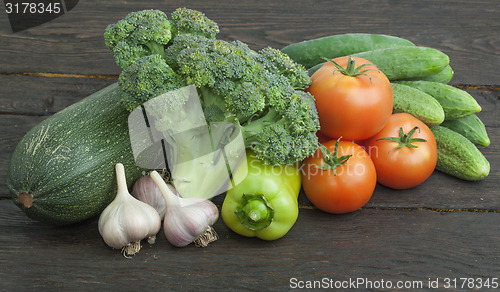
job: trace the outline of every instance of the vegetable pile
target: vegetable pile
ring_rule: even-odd
[[[283,237],[295,224],[299,211],[297,199],[302,189],[312,204],[322,211],[337,214],[357,211],[369,201],[377,183],[395,189],[408,189],[422,184],[436,169],[464,180],[480,180],[488,176],[490,165],[478,147],[487,147],[490,142],[484,125],[476,114],[482,109],[470,94],[449,84],[453,75],[448,56],[439,50],[418,46],[403,38],[372,34],[342,34],[292,44],[279,50],[269,47],[256,51],[240,41],[225,41],[217,38],[220,27],[201,12],[181,7],[168,15],[158,10],[145,10],[131,13],[105,29],[104,42],[122,69],[118,82],[92,95],[45,120],[26,134],[15,150],[8,173],[8,185],[15,203],[31,218],[56,225],[72,224],[100,215],[98,229],[105,243],[129,257],[139,252],[143,238],[153,244],[162,226],[167,240],[179,248],[192,243],[203,248],[219,238],[212,225],[219,219],[219,209],[210,199],[216,195],[225,194],[220,214],[227,227],[242,236],[273,240]],[[131,118],[136,113],[146,121],[149,136],[160,135],[162,144],[156,150],[165,161],[159,161],[156,167],[147,167],[140,163],[134,149],[135,132],[130,128]],[[241,138],[242,151],[234,142]],[[155,156],[146,160],[157,162]]]
[[[408,189],[423,183],[436,169],[461,179],[472,181],[481,180],[488,176],[491,166],[477,146],[488,146],[490,142],[484,125],[476,114],[482,109],[474,98],[464,90],[449,85],[453,75],[448,56],[442,52],[432,48],[417,46],[406,40],[392,36],[365,34],[345,34],[331,36],[293,44],[281,49],[293,59],[307,67],[313,82],[307,90],[315,97],[321,127],[318,133],[322,144],[314,156],[304,160],[303,183],[304,191],[313,204],[321,210],[332,213],[345,213],[360,209],[370,198],[374,189],[373,176],[382,185],[395,189]],[[360,157],[371,157],[369,164],[358,161]],[[343,142],[339,139],[351,140],[355,146]],[[353,189],[352,185],[357,185],[360,189]],[[353,150],[361,145],[363,149]],[[353,39],[357,41],[344,42]]]

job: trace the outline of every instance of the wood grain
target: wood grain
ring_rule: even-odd
[[[485,213],[461,212],[443,213],[418,210],[389,210],[366,209],[348,215],[334,216],[313,210],[301,210],[298,221],[289,233],[278,241],[266,242],[253,238],[243,238],[230,231],[220,220],[214,225],[221,238],[204,249],[191,246],[181,249],[170,246],[161,233],[153,247],[146,244],[138,255],[128,260],[122,257],[118,250],[109,249],[98,235],[96,220],[70,227],[60,228],[43,225],[26,219],[19,210],[0,200],[0,208],[5,211],[0,216],[1,240],[4,246],[0,251],[0,265],[9,268],[0,270],[0,278],[10,280],[0,282],[0,290],[24,289],[89,290],[100,289],[109,291],[119,289],[133,290],[159,288],[171,291],[183,291],[201,288],[208,291],[226,289],[233,291],[280,291],[290,288],[290,278],[306,281],[326,279],[347,280],[351,278],[366,278],[372,281],[428,281],[428,278],[468,276],[473,277],[497,277],[500,251],[497,244],[500,239],[496,226],[500,218],[499,213]]]
[[[65,15],[41,26],[13,34],[10,30],[6,15],[0,11],[0,121],[0,226],[0,291],[88,291],[143,290],[192,291],[196,289],[238,291],[281,291],[293,288],[291,280],[308,281],[364,279],[374,281],[415,281],[427,289],[429,279],[439,278],[442,290],[444,278],[472,277],[485,279],[499,277],[500,207],[500,121],[500,86],[497,69],[500,63],[499,5],[493,0],[396,1],[392,0],[330,1],[325,0],[301,1],[254,0],[221,2],[196,0],[149,1],[85,0]],[[194,247],[176,248],[170,246],[161,232],[155,246],[144,244],[142,251],[132,259],[124,259],[118,251],[107,247],[97,231],[97,218],[73,226],[53,227],[29,219],[12,203],[6,183],[6,174],[14,148],[29,129],[58,111],[113,82],[120,71],[104,44],[102,35],[105,27],[133,11],[156,7],[167,13],[184,6],[202,11],[221,26],[220,39],[245,41],[253,50],[271,46],[279,48],[294,42],[334,34],[354,32],[380,33],[404,37],[419,45],[437,48],[449,55],[455,75],[451,83],[471,93],[482,107],[481,117],[491,138],[491,146],[481,149],[491,164],[490,176],[483,181],[470,183],[436,172],[423,184],[410,190],[396,191],[378,185],[370,202],[359,211],[344,215],[327,214],[313,208],[303,192],[299,197],[299,219],[287,235],[280,240],[268,242],[235,234],[220,220],[214,225],[221,239],[203,249]],[[218,196],[213,200],[220,207],[224,196]]]
[[[68,77],[19,76],[13,75],[0,75],[0,84],[4,84],[0,89],[0,114],[32,115],[37,116],[50,115],[57,112],[116,81],[116,79],[98,78],[88,78],[82,77],[78,78]]]
[[[105,46],[102,35],[107,25],[115,22],[130,12],[150,8],[161,9],[167,13],[184,6],[202,11],[221,26],[220,38],[228,40],[238,39],[247,43],[255,49],[271,46],[279,48],[291,43],[332,34],[355,32],[378,33],[394,35],[406,38],[419,45],[437,48],[449,55],[456,75],[452,82],[458,84],[499,85],[497,77],[486,72],[493,72],[500,61],[500,43],[498,14],[500,10],[494,1],[484,0],[471,2],[466,0],[452,1],[436,1],[428,0],[416,2],[411,0],[397,1],[385,0],[374,3],[363,1],[339,4],[329,1],[287,1],[287,6],[278,1],[223,1],[215,5],[210,1],[143,1],[125,2],[115,0],[103,1],[82,1],[69,13],[39,27],[13,34],[6,23],[0,26],[0,54],[9,61],[0,70],[6,72],[35,72],[101,74],[119,74],[119,70]]]

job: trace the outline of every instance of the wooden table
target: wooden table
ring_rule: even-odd
[[[21,32],[12,33],[5,13],[0,11],[0,131],[0,243],[0,291],[72,291],[81,290],[120,291],[155,289],[182,291],[198,289],[217,290],[286,290],[315,284],[325,288],[347,285],[351,288],[395,288],[400,285],[427,288],[438,283],[441,290],[460,290],[465,277],[465,286],[478,283],[478,278],[498,285],[500,274],[500,203],[499,189],[500,137],[499,121],[500,89],[498,70],[500,63],[500,36],[499,5],[495,0],[415,1],[299,1],[295,0],[239,1],[118,1],[87,1],[80,1],[73,10],[50,22]],[[130,12],[147,8],[157,8],[169,13],[182,5],[202,11],[221,26],[220,38],[227,40],[239,39],[255,49],[271,46],[279,48],[293,42],[334,34],[353,32],[381,33],[407,38],[416,44],[439,49],[449,55],[455,74],[451,84],[470,92],[484,109],[478,116],[485,122],[492,146],[480,149],[491,163],[491,175],[481,182],[467,182],[436,172],[423,184],[411,190],[395,191],[378,185],[371,201],[359,211],[345,215],[326,214],[312,207],[302,193],[300,197],[300,213],[297,223],[283,239],[270,242],[241,237],[229,230],[220,219],[215,226],[221,238],[206,248],[173,248],[161,234],[154,246],[145,245],[142,251],[130,260],[104,245],[97,230],[97,219],[68,227],[54,227],[30,220],[11,202],[5,179],[10,158],[17,143],[29,129],[52,114],[115,81],[120,71],[104,44],[102,35],[105,28]],[[456,285],[458,289],[445,289],[447,280]]]

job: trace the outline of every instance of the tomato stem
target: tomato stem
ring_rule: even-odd
[[[319,143],[319,147],[323,155],[323,159],[325,162],[325,164],[318,166],[314,167],[324,170],[329,170],[333,168],[334,172],[335,177],[337,173],[336,171],[338,167],[346,163],[348,160],[352,155],[344,155],[340,157],[338,157],[338,150],[339,142],[341,138],[339,138],[336,142],[333,155],[324,145],[320,144]]]
[[[364,75],[368,77],[371,83],[371,77],[365,72],[370,71],[379,71],[376,69],[366,69],[362,70],[364,67],[369,66],[374,64],[364,64],[357,67],[356,68],[355,59],[350,56],[348,58],[348,62],[346,68],[343,67],[334,61],[330,59],[323,57],[321,58],[334,65],[337,69],[333,72],[339,71],[341,74],[352,77],[356,77],[360,75]]]
[[[403,148],[403,147],[418,148],[418,146],[413,144],[413,143],[418,142],[426,142],[428,141],[422,138],[412,138],[412,136],[418,128],[419,132],[420,131],[419,127],[416,126],[410,131],[406,134],[404,132],[402,127],[400,127],[399,132],[399,137],[389,137],[377,139],[376,141],[385,140],[392,141],[397,143],[399,144],[388,152],[390,152],[396,149]]]

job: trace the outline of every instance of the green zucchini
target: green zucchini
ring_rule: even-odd
[[[329,58],[333,58],[350,55],[356,53],[384,48],[404,46],[413,46],[414,44],[408,40],[398,37],[380,34],[356,33],[349,33],[345,34],[340,34],[323,37],[291,44],[280,50],[285,53],[298,63],[303,65],[308,68],[323,62],[322,57]]]
[[[439,82],[423,81],[405,81],[401,83],[418,89],[431,95],[440,103],[444,110],[445,114],[445,120],[458,118],[473,114],[481,111],[481,107],[474,98],[464,90],[445,84]]]
[[[475,113],[467,116],[455,119],[449,120],[445,120],[441,125],[452,130],[461,134],[471,141],[472,143],[486,147],[490,145],[490,139],[488,135],[484,124]]]
[[[430,128],[436,139],[438,154],[436,169],[440,171],[464,180],[473,181],[481,180],[487,177],[490,171],[490,163],[478,148],[464,136],[452,130],[442,126],[435,126]]]
[[[414,116],[429,126],[435,126],[441,124],[444,119],[444,111],[438,101],[431,96],[419,90],[412,87],[396,83],[391,83],[393,91],[393,113],[405,112]]]
[[[115,83],[54,114],[30,130],[21,140],[13,153],[7,175],[7,184],[11,192],[14,203],[32,219],[56,225],[65,225],[79,222],[97,215],[112,201],[116,194],[116,183],[114,177],[114,165],[119,162],[125,165],[129,186],[142,175],[142,170],[136,166],[132,152],[128,132],[128,112],[121,106],[118,85]]]
[[[449,57],[441,51],[432,48],[416,46],[409,46],[405,47],[397,47],[375,50],[352,54],[352,56],[360,57],[366,59],[376,65],[387,77],[390,81],[414,79],[419,79],[439,73],[449,65]],[[321,63],[307,69],[310,77],[325,63]]]
[[[404,81],[416,81],[420,80],[425,81],[430,81],[444,83],[449,83],[452,79],[454,72],[450,65],[449,65],[444,68],[444,69],[437,73],[426,76],[408,79]]]

